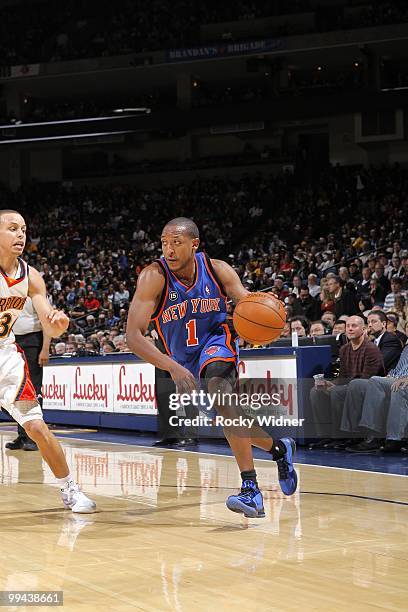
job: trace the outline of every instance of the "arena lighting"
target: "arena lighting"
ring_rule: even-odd
[[[118,108],[113,110],[112,112],[115,113],[119,114],[126,113],[134,113],[147,114],[151,114],[151,108],[143,107],[136,107],[134,108],[131,107],[127,108]]]
[[[104,117],[93,117],[77,119],[62,120],[52,121],[38,122],[34,122],[26,123],[22,124],[23,127],[40,126],[45,126],[67,124],[76,124],[81,123],[94,122],[110,120],[119,119],[119,117],[106,116]],[[149,114],[151,111],[151,109],[138,109],[126,109],[133,112],[138,111],[143,111],[144,114]],[[0,125],[0,129],[5,128],[11,128],[11,123]],[[13,127],[16,125],[14,123]],[[18,128],[19,126],[15,126]]]
[[[74,139],[95,137],[117,135],[121,135],[133,133],[130,129],[125,131],[118,131],[106,132],[92,133],[80,134],[66,135],[45,137],[31,138],[22,139],[4,140],[0,140],[0,145],[7,145],[13,143],[23,143],[45,141]]]
[[[400,87],[382,88],[379,90],[383,92],[396,91],[403,91],[408,90],[408,86],[400,86]]]

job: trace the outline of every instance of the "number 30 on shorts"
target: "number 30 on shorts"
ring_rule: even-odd
[[[197,346],[199,343],[198,336],[197,338],[196,319],[192,319],[186,323],[187,333],[187,340],[186,342],[187,346]]]
[[[4,338],[8,336],[11,330],[12,326],[10,324],[12,320],[12,315],[9,313],[5,313],[0,319],[0,339]]]

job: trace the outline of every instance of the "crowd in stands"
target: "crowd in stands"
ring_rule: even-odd
[[[373,310],[367,315],[367,328],[363,317],[355,315],[347,318],[345,332],[345,341],[339,351],[339,373],[337,378],[328,379],[321,375],[315,376],[315,384],[310,391],[310,412],[308,423],[309,432],[320,439],[309,444],[311,449],[317,448],[343,450],[351,453],[396,452],[406,449],[407,443],[403,442],[408,424],[408,414],[406,408],[408,377],[408,346],[403,344],[395,333],[387,330],[387,316],[382,309]]]
[[[140,270],[160,254],[160,232],[165,220],[192,210],[202,230],[204,248],[219,257],[232,249],[233,226],[242,227],[250,204],[249,194],[265,206],[264,186],[258,186],[256,177],[236,182],[220,179],[197,181],[190,185],[163,188],[148,192],[126,185],[99,188],[95,187],[76,190],[69,187],[31,184],[14,194],[3,188],[1,194],[4,205],[22,211],[29,221],[29,240],[27,246],[27,255],[30,263],[39,269],[46,283],[50,299],[55,306],[68,312],[71,318],[69,350],[85,349],[84,343],[94,341],[98,353],[107,340],[116,344],[125,331],[127,311]],[[231,210],[230,218],[225,220],[224,205]]]
[[[127,310],[141,269],[160,255],[160,230],[166,220],[178,216],[193,216],[201,230],[202,246],[211,256],[225,259],[233,265],[243,282],[252,291],[269,289],[284,302],[288,318],[305,316],[307,334],[311,321],[313,334],[333,326],[339,318],[380,308],[393,315],[396,329],[401,333],[406,332],[407,310],[406,295],[408,262],[407,219],[408,172],[398,166],[366,169],[335,166],[314,175],[311,171],[283,174],[278,176],[246,175],[237,181],[227,178],[196,179],[192,183],[144,191],[130,185],[74,188],[70,186],[30,184],[14,194],[4,188],[1,193],[4,206],[21,210],[28,218],[29,234],[26,257],[43,275],[52,302],[69,313],[72,319],[69,345],[94,341],[97,353],[107,341],[123,346]],[[333,325],[327,322],[328,315],[334,317]]]
[[[53,355],[98,355],[126,351],[126,324],[128,308],[141,270],[160,255],[160,231],[166,220],[178,216],[193,217],[201,230],[201,248],[212,256],[224,259],[234,267],[245,286],[251,291],[268,290],[285,303],[288,321],[281,336],[288,338],[295,330],[299,337],[335,336],[341,348],[354,339],[347,326],[368,326],[368,332],[374,343],[385,330],[399,349],[392,362],[383,353],[380,376],[392,367],[408,368],[397,360],[407,341],[408,327],[408,240],[406,230],[408,223],[408,171],[396,165],[373,168],[331,166],[319,172],[310,167],[276,176],[246,175],[237,180],[222,178],[197,179],[188,184],[145,190],[129,185],[75,188],[71,186],[31,184],[14,193],[2,187],[3,206],[20,210],[28,220],[27,260],[43,275],[52,304],[68,312],[71,322],[67,334],[51,345]],[[363,452],[373,441],[361,440]],[[149,330],[148,336],[154,342],[154,330]]]
[[[139,0],[123,0],[113,3],[106,0],[68,0],[62,4],[45,0],[41,2],[23,3],[4,7],[0,12],[0,56],[4,65],[14,65],[45,61],[59,61],[90,57],[116,55],[200,44],[200,27],[204,24],[247,20],[297,12],[316,11],[314,31],[345,29],[402,22],[408,20],[408,6],[401,0],[393,2],[385,0],[364,5],[351,12],[346,10],[348,2],[341,6],[314,8],[315,3],[304,0],[253,0],[249,3],[243,0],[232,3],[221,3],[211,0],[204,2],[197,0],[155,0],[147,6]],[[284,36],[299,32],[299,26],[294,31],[289,21],[271,32],[270,36]],[[310,25],[304,29],[310,32]]]

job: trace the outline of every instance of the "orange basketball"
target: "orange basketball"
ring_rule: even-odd
[[[233,322],[235,329],[239,336],[248,342],[255,345],[260,345],[267,344],[275,340],[279,337],[286,322],[286,314],[283,303],[270,293],[262,293],[253,293],[241,299],[236,305],[233,316]]]

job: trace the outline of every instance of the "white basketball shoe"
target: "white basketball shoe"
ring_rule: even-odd
[[[87,514],[96,512],[96,503],[87,497],[80,489],[79,485],[72,481],[65,486],[65,487],[61,489],[62,500],[65,508],[70,509],[75,513],[85,513]]]

